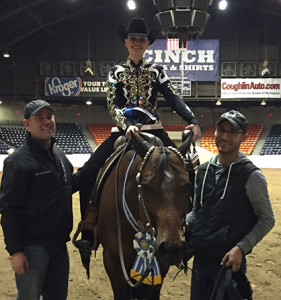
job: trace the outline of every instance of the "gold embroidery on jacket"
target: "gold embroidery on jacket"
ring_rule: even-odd
[[[118,73],[118,77],[113,78],[118,81],[114,84],[108,82],[107,85],[108,88],[107,93],[107,104],[109,112],[116,122],[118,127],[125,129],[124,119],[125,121],[124,113],[124,109],[129,106],[136,106],[144,108],[152,107],[155,108],[157,107],[157,100],[153,106],[149,101],[153,87],[152,83],[156,81],[156,73],[151,71],[146,67],[142,65],[138,68],[134,67],[128,59],[127,65],[125,67],[121,66],[124,70]],[[126,100],[127,100],[125,106],[121,108],[117,108],[115,104],[115,92],[117,83],[121,82],[123,83],[123,93]]]

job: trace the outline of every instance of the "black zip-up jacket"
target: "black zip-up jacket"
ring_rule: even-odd
[[[64,154],[54,143],[54,138],[52,141],[50,150],[45,149],[40,143],[36,141],[28,134],[27,138],[23,145],[9,157],[5,160],[0,195],[0,211],[2,214],[1,222],[3,229],[5,238],[6,248],[10,255],[23,250],[24,246],[28,244],[63,244],[70,240],[69,236],[73,225],[72,202],[72,193],[78,190],[78,185],[76,177],[72,175],[73,171],[73,167]]]

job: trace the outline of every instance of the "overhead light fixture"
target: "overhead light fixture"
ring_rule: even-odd
[[[222,0],[220,1],[218,6],[220,10],[224,10],[227,8],[228,2],[226,0]]]
[[[136,4],[134,0],[128,0],[127,5],[130,11],[131,10],[135,10],[136,8]]]
[[[216,103],[217,107],[218,106],[222,105],[222,102],[218,99]]]
[[[88,59],[86,61],[86,68],[84,72],[87,76],[88,75],[94,76],[94,72],[93,70],[91,61],[90,56],[91,51],[90,50],[90,26],[89,24],[90,22],[88,17],[88,26],[87,30],[88,38]]]
[[[265,106],[266,105],[266,101],[264,99],[262,100],[260,105]]]
[[[0,99],[0,104],[1,106],[2,102]]]
[[[94,74],[93,70],[92,69],[92,64],[90,59],[87,59],[86,64],[86,69],[84,73],[88,75],[89,75],[93,76]]]
[[[92,105],[92,101],[91,100],[87,100],[86,103],[86,105]]]
[[[10,55],[8,51],[6,51],[3,55],[3,57],[8,58],[10,57]]]
[[[263,68],[261,72],[261,76],[264,77],[265,75],[269,75],[270,73],[269,67],[269,63],[267,59],[265,59],[265,61],[263,63]]]

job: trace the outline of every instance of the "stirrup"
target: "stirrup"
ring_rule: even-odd
[[[73,241],[74,246],[80,250],[85,251],[91,252],[92,251],[92,247],[89,241],[85,239],[81,239],[79,240]]]

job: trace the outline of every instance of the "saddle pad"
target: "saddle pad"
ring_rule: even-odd
[[[126,142],[118,147],[106,161],[102,168],[100,170],[97,177],[95,185],[96,186],[96,190],[95,197],[92,201],[93,205],[95,205],[99,206],[100,195],[105,182],[114,166],[115,166],[123,151],[128,145]]]

